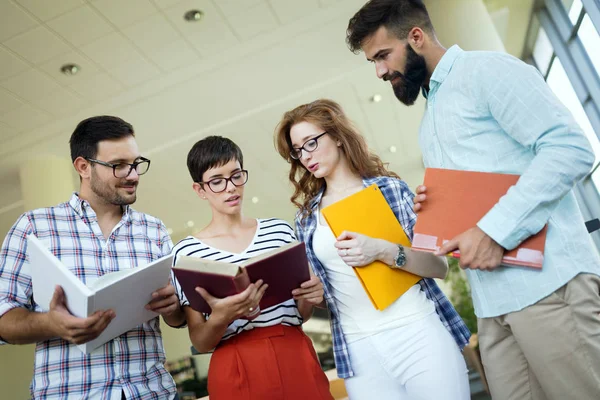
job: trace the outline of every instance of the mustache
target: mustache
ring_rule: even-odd
[[[390,74],[391,73],[387,73],[382,76],[383,81],[389,81],[393,80],[397,78],[400,78],[406,82],[410,83],[408,84],[419,85],[420,87],[420,84],[412,80],[405,75],[397,71],[395,71]]]

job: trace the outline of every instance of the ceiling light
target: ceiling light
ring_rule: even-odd
[[[173,229],[169,228],[168,227],[167,232],[170,236],[171,235],[173,234]]]
[[[204,14],[202,11],[198,10],[188,10],[184,15],[184,19],[189,22],[196,22],[202,19],[202,18]]]
[[[391,153],[396,153],[397,149],[396,146],[391,146],[390,145],[389,150]]]
[[[71,64],[73,63],[69,64],[66,64],[61,67],[60,71],[64,74],[70,76],[77,74],[80,70],[80,67],[76,64]]]
[[[192,228],[194,225],[194,221],[190,220],[191,221],[187,221],[186,225],[188,226],[186,227]]]
[[[381,101],[382,99],[382,95],[378,94],[376,94],[372,96],[371,99],[372,102],[377,103]]]
[[[259,198],[257,197],[252,197],[252,203],[257,204],[259,202]]]

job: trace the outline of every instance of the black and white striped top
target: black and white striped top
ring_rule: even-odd
[[[211,247],[193,236],[189,236],[177,243],[173,249],[175,263],[179,255],[195,256],[216,261],[225,261],[235,264],[239,264],[253,257],[296,240],[292,227],[285,221],[275,218],[269,219],[257,219],[257,227],[255,235],[250,245],[242,253],[233,253]],[[222,340],[228,339],[245,330],[250,330],[254,328],[271,326],[279,324],[290,326],[298,326],[302,324],[302,320],[294,300],[290,300],[261,311],[260,315],[252,321],[239,319],[230,324],[224,334]],[[188,299],[177,284],[178,294],[182,306],[189,305]]]

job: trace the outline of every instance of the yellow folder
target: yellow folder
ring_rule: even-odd
[[[337,237],[344,231],[356,232],[370,237],[383,239],[395,243],[401,244],[406,247],[410,247],[410,242],[395,215],[378,187],[374,184],[358,192],[322,209],[322,213],[332,231]],[[366,266],[353,268],[376,310],[382,310],[390,305],[422,278],[406,271],[393,269],[378,260]]]

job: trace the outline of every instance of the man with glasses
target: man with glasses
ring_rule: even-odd
[[[131,125],[117,117],[99,116],[84,120],[77,126],[70,139],[70,147],[73,164],[80,177],[80,191],[72,195],[69,201],[57,206],[30,211],[23,214],[8,232],[0,251],[0,344],[21,344],[36,343],[35,370],[30,393],[34,399],[172,399],[176,397],[175,383],[164,367],[165,358],[158,318],[149,321],[110,341],[89,354],[82,353],[74,346],[95,339],[116,315],[112,310],[101,310],[86,318],[77,318],[67,311],[64,291],[56,287],[48,312],[42,312],[32,296],[30,266],[27,259],[27,235],[32,234],[52,243],[51,252],[87,285],[103,274],[146,264],[170,253],[172,245],[165,226],[156,218],[132,209],[140,176],[148,172],[150,161],[140,155]],[[156,292],[147,307],[161,315],[168,325],[176,327],[186,325],[174,286],[169,284]]]

